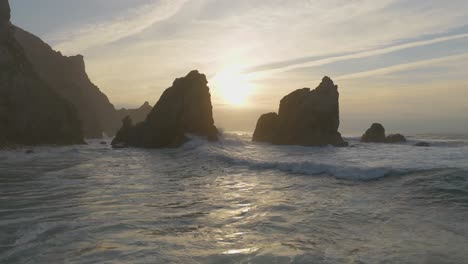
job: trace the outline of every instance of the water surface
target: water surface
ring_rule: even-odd
[[[179,149],[152,150],[138,149],[115,150],[94,140],[85,146],[59,147],[36,147],[33,154],[25,154],[24,150],[0,151],[0,263],[467,263],[468,256],[468,137],[415,135],[408,144],[387,145],[379,144],[362,144],[351,138],[351,148],[312,148],[268,145],[251,143],[248,136],[230,134],[217,144],[195,139]],[[432,148],[418,148],[411,145],[421,139],[432,142]]]

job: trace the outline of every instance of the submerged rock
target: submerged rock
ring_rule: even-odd
[[[400,143],[405,142],[407,141],[405,137],[401,134],[392,134],[388,136],[385,135],[385,129],[382,124],[378,123],[373,123],[371,126],[365,133],[361,138],[361,142],[368,143]]]
[[[414,145],[414,146],[419,147],[430,147],[431,145],[430,143],[426,142],[419,142],[415,144]]]
[[[383,126],[379,123],[373,123],[371,126],[365,133],[361,138],[361,142],[362,142],[371,143],[369,142],[378,143],[382,143],[386,142],[385,130]]]
[[[112,146],[117,146],[122,144],[130,146],[149,148],[178,147],[189,139],[184,134],[191,134],[205,137],[210,140],[218,140],[218,131],[214,124],[212,112],[211,96],[207,84],[206,76],[196,71],[192,71],[185,77],[176,79],[171,87],[165,90],[161,97],[144,122],[141,122],[134,125],[130,117],[126,117],[123,121],[123,125],[112,142]]]
[[[338,88],[329,77],[324,77],[321,83],[316,89],[312,90],[305,88],[297,90],[284,97],[281,101],[278,114],[272,113],[261,116],[257,123],[257,126],[254,134],[253,141],[266,142],[281,145],[323,146],[328,144],[336,146],[344,146],[349,145],[342,138],[338,130],[340,122],[339,117],[339,97]]]
[[[41,79],[28,59],[23,49],[14,37],[15,28],[10,24],[10,8],[7,0],[0,0],[0,146],[47,144],[84,144],[81,127],[81,123],[75,109],[71,104],[52,89]]]

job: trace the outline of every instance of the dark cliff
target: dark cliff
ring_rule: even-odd
[[[15,28],[10,24],[10,8],[7,0],[0,0],[0,126],[0,146],[46,144],[76,144],[83,143],[81,125],[75,108],[67,101],[52,89],[41,79],[28,59],[23,49],[14,37]]]
[[[105,94],[101,92],[97,86],[93,84],[86,73],[84,59],[81,55],[67,57],[58,52],[53,50],[50,46],[34,35],[19,28],[15,29],[15,37],[24,49],[28,58],[39,75],[49,86],[74,105],[78,112],[79,117],[82,121],[83,131],[86,138],[97,138],[102,137],[103,132],[109,135],[114,135],[120,125],[120,121],[114,107]]]

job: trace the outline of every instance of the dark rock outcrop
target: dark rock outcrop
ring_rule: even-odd
[[[123,121],[123,125],[117,134],[112,143],[114,147],[131,146],[149,148],[178,147],[184,143],[189,139],[184,135],[191,134],[205,137],[211,140],[218,140],[218,132],[214,124],[212,112],[211,96],[205,75],[201,74],[197,71],[192,71],[185,77],[176,79],[171,87],[165,90],[161,97],[148,116],[145,121],[134,125],[130,117],[126,117]]]
[[[401,134],[392,134],[388,136],[385,135],[385,128],[379,123],[373,123],[371,126],[365,133],[361,138],[361,142],[368,143],[400,143],[405,142],[407,141],[405,137]]]
[[[272,113],[261,116],[257,123],[256,129],[254,133],[253,141],[266,142],[281,145],[325,146],[323,145],[345,146],[348,144],[342,138],[338,130],[340,122],[339,117],[339,97],[338,88],[329,77],[324,77],[319,86],[313,90],[306,88],[300,89],[293,92],[286,96],[281,100],[278,115]]]
[[[377,143],[384,143],[386,142],[385,129],[381,124],[377,123],[373,123],[369,129],[364,134],[361,139],[361,142],[372,143],[370,142]]]
[[[83,143],[81,124],[74,107],[46,84],[39,76],[29,61],[23,49],[14,36],[15,29],[10,22],[10,8],[7,0],[0,0],[0,146],[47,144],[76,144]]]

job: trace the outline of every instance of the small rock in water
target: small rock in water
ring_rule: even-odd
[[[28,149],[30,150],[26,150],[25,153],[28,154],[33,154],[34,152],[34,150]]]
[[[370,143],[398,143],[407,142],[406,137],[401,134],[393,134],[386,136],[385,133],[385,128],[379,123],[373,123],[371,126],[365,133],[361,138],[361,142]]]
[[[101,145],[107,145],[107,142],[105,141],[100,142]]]
[[[426,142],[419,142],[417,143],[413,146],[420,147],[430,147],[431,145],[430,143]]]
[[[389,143],[398,143],[405,142],[407,141],[405,137],[403,135],[399,134],[392,134],[388,136],[387,135],[386,142]]]
[[[371,126],[365,133],[361,138],[361,142],[370,143],[383,143],[386,141],[385,132],[385,128],[379,123],[373,123]]]

